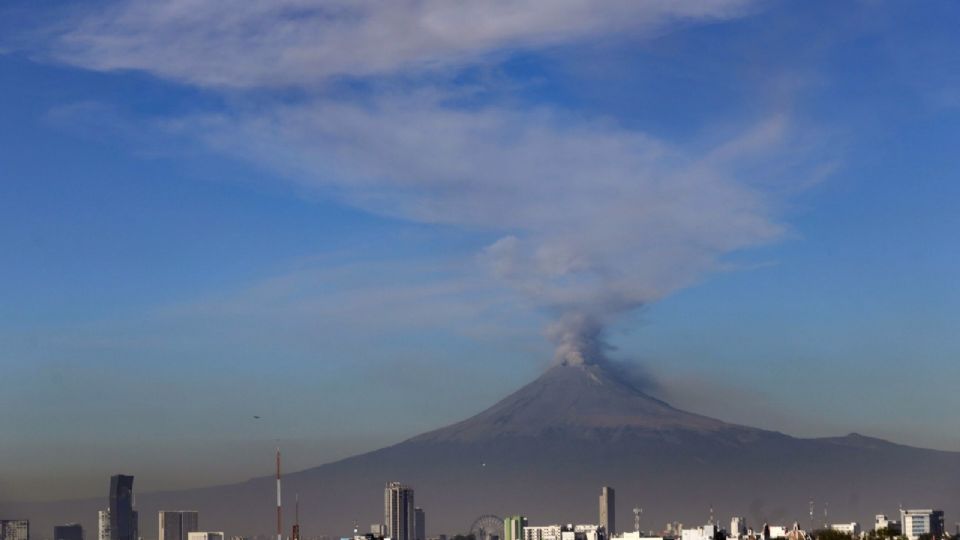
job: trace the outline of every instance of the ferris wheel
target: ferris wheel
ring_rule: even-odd
[[[489,514],[478,517],[471,526],[470,530],[470,534],[474,535],[476,540],[503,540],[504,528],[504,524],[503,519],[495,515]]]

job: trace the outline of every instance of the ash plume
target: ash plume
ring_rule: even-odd
[[[659,390],[659,386],[655,378],[639,362],[613,358],[608,354],[616,349],[606,338],[606,325],[596,317],[583,313],[567,313],[550,324],[545,332],[547,336],[555,345],[554,364],[562,366],[591,365],[600,365],[622,382],[641,392],[650,393]]]
[[[547,336],[555,345],[555,354],[554,361],[559,365],[578,365],[607,363],[606,353],[611,347],[604,338],[604,326],[594,318],[584,314],[572,313],[564,316],[551,324],[547,329]]]

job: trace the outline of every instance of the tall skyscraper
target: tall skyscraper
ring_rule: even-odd
[[[415,540],[427,540],[426,533],[425,514],[422,508],[416,507],[414,510],[414,534]]]
[[[17,519],[12,520],[0,520],[0,540],[29,540],[29,520]]]
[[[110,540],[139,540],[138,514],[133,508],[134,504],[133,485],[134,477],[126,475],[113,475],[111,479],[109,498]]]
[[[84,534],[83,527],[78,523],[63,525],[54,527],[54,540],[84,540]]]
[[[98,511],[98,540],[111,540],[110,518],[110,514],[109,510]]]
[[[604,486],[599,497],[599,516],[600,526],[604,529],[607,538],[611,538],[616,534],[615,513],[615,491],[612,487]]]
[[[414,508],[414,489],[397,482],[390,482],[386,484],[384,495],[384,519],[388,535],[394,540],[414,540],[416,532],[414,528],[415,521]]]
[[[527,518],[521,515],[514,515],[504,519],[504,540],[523,540],[523,529],[528,525]]]
[[[188,533],[199,531],[198,520],[198,512],[194,511],[160,511],[158,514],[158,540],[188,540]]]
[[[729,528],[728,536],[734,538],[740,538],[746,536],[747,532],[747,528],[746,521],[743,517],[735,516],[731,518],[730,530]]]

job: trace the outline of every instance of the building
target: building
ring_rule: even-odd
[[[850,523],[831,524],[829,529],[843,534],[847,534],[851,536],[860,536],[861,530],[859,523],[855,522]]]
[[[399,482],[390,482],[386,484],[384,495],[384,518],[387,535],[394,540],[415,540],[415,521],[414,490],[410,487],[404,485]]]
[[[599,525],[589,524],[591,525],[580,524],[582,525],[574,525],[572,530],[565,530],[561,532],[561,540],[606,540],[607,536],[603,528]]]
[[[415,507],[414,512],[414,540],[427,540],[426,534],[425,515],[423,509],[419,507]]]
[[[111,535],[110,522],[110,515],[109,510],[98,511],[98,540],[111,540],[110,535]]]
[[[0,540],[29,540],[29,520],[19,519],[15,519],[11,520],[0,520]]]
[[[111,479],[109,498],[110,540],[138,540],[139,532],[138,515],[134,509],[133,476],[123,475],[113,475]]]
[[[747,534],[747,527],[745,519],[742,517],[736,516],[731,518],[729,534],[730,538],[744,538]]]
[[[615,502],[615,490],[611,487],[603,486],[599,498],[599,524],[603,529],[608,538],[616,535]]]
[[[188,540],[188,536],[190,532],[197,532],[199,529],[198,511],[160,511],[158,514],[158,540]]]
[[[597,525],[569,525],[527,526],[523,528],[523,540],[606,540],[601,526]]]
[[[646,536],[645,534],[638,531],[632,531],[630,532],[625,532],[621,533],[614,537],[611,537],[611,540],[675,540],[671,537],[667,537],[659,536],[654,537],[650,536]]]
[[[524,533],[524,528],[527,527],[528,522],[526,517],[521,515],[513,515],[504,519],[504,540],[522,540]]]
[[[188,533],[187,540],[224,540],[224,532],[202,532],[194,531]]]
[[[900,510],[902,534],[910,540],[916,540],[922,535],[929,534],[936,538],[942,538],[945,532],[944,515],[943,510],[924,509]]]
[[[787,526],[772,525],[764,524],[762,532],[762,536],[765,540],[783,538],[787,538],[789,530]]]
[[[879,514],[875,516],[874,531],[886,530],[893,534],[900,534],[901,530],[900,522],[896,520],[890,520],[886,514]]]
[[[386,526],[377,522],[376,524],[371,524],[370,529],[370,533],[377,537],[383,538],[387,536],[386,531]]]
[[[525,526],[523,530],[523,540],[560,540],[562,527],[559,525],[549,525],[547,526]]]
[[[54,527],[54,540],[84,540],[84,534],[83,527],[79,524],[73,523]]]
[[[716,524],[711,523],[709,524],[695,528],[686,528],[681,530],[681,540],[714,540],[718,538],[719,528]]]

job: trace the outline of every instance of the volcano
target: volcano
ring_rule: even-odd
[[[743,515],[751,526],[795,520],[808,527],[809,500],[830,504],[830,521],[871,523],[874,513],[894,514],[899,505],[943,508],[950,518],[960,513],[960,453],[913,448],[855,434],[833,438],[801,439],[777,432],[737,425],[679,410],[621,379],[601,365],[558,365],[490,408],[466,420],[375,451],[284,476],[284,491],[301,495],[301,523],[306,537],[346,535],[355,525],[382,522],[382,489],[386,481],[398,480],[415,487],[416,504],[426,509],[428,535],[465,533],[474,518],[483,514],[525,514],[534,523],[577,522],[597,523],[597,496],[602,485],[615,486],[620,507],[619,530],[632,529],[631,508],[643,507],[644,529],[660,530],[668,519],[693,524],[706,523],[711,508],[719,516]],[[273,478],[267,477],[217,487],[138,495],[142,535],[155,539],[152,516],[160,509],[185,508],[200,510],[203,528],[241,535],[269,534],[275,519]],[[96,512],[106,501],[98,500],[11,505],[3,513],[29,517],[40,530],[51,530],[54,522],[78,521],[94,532]],[[816,526],[824,522],[818,511]]]

